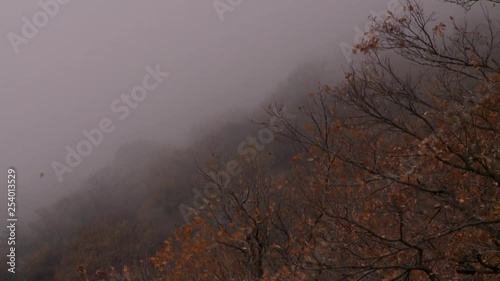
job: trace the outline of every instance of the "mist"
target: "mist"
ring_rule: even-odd
[[[299,64],[316,59],[340,58],[340,64],[346,64],[338,43],[345,41],[351,44],[355,34],[351,27],[366,25],[370,11],[387,10],[386,1],[317,1],[313,4],[302,1],[281,1],[277,3],[245,1],[231,11],[223,11],[223,22],[212,2],[180,1],[72,1],[59,7],[59,12],[25,44],[21,42],[15,49],[6,35],[12,32],[22,36],[23,17],[31,19],[41,8],[37,1],[9,2],[2,5],[0,34],[5,34],[0,55],[2,63],[0,79],[3,91],[1,107],[1,148],[2,170],[16,166],[19,174],[19,210],[21,217],[67,194],[90,174],[111,163],[112,156],[121,145],[140,139],[156,141],[182,147],[189,144],[194,128],[211,126],[205,123],[223,112],[244,113],[236,118],[246,117],[243,110],[260,106],[265,99]],[[105,134],[103,141],[70,173],[64,173],[62,183],[57,177],[51,164],[56,161],[64,165],[68,145],[76,150],[78,142],[86,139],[81,130],[94,130],[102,118],[111,118],[116,128],[111,134]],[[141,83],[148,66],[170,73],[169,77],[155,89],[123,120],[118,120],[110,107],[113,101]]]
[[[370,17],[382,15],[388,10],[401,9],[397,1],[326,0],[310,1],[295,0],[269,1],[222,0],[210,1],[178,0],[163,1],[153,0],[136,1],[132,0],[85,1],[69,0],[28,0],[24,1],[4,1],[0,14],[0,34],[4,37],[0,44],[0,84],[3,99],[0,105],[0,170],[7,176],[7,169],[14,168],[17,174],[16,203],[21,232],[31,232],[30,224],[40,219],[40,209],[61,204],[61,199],[78,197],[94,186],[137,185],[137,194],[120,194],[113,204],[135,206],[131,199],[141,198],[141,188],[158,182],[147,177],[157,177],[164,181],[177,180],[168,178],[159,167],[170,167],[172,175],[177,169],[194,168],[208,155],[207,144],[221,135],[236,147],[223,148],[236,151],[241,135],[250,134],[237,126],[262,114],[262,109],[272,102],[291,102],[327,83],[333,84],[344,77],[344,71],[359,58],[352,53],[352,46],[360,41],[367,29]],[[438,11],[444,15],[465,15],[466,10],[440,1],[423,1],[427,11]],[[200,160],[183,157],[182,152],[200,155]],[[183,200],[178,193],[169,195],[175,203]],[[0,194],[1,202],[7,202],[7,191]],[[481,9],[475,9],[470,14],[476,17],[481,15]],[[109,178],[121,180],[106,185]]]

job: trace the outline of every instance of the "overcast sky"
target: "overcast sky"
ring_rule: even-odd
[[[224,111],[240,106],[250,107],[260,103],[264,95],[286,79],[287,75],[300,63],[310,59],[335,56],[343,58],[338,44],[343,41],[352,44],[355,26],[364,26],[371,11],[385,10],[389,1],[333,0],[318,0],[244,1],[231,12],[224,13],[222,22],[211,1],[179,0],[73,0],[59,7],[59,11],[25,44],[19,44],[17,55],[7,35],[12,32],[22,36],[23,16],[32,21],[33,15],[42,10],[37,0],[1,1],[0,17],[0,83],[2,99],[0,106],[0,153],[2,177],[6,177],[6,167],[16,167],[20,178],[18,200],[21,210],[28,205],[41,204],[56,194],[63,194],[68,187],[106,163],[121,144],[140,138],[182,145],[187,142],[191,128]],[[53,161],[65,162],[67,144],[73,148],[84,138],[81,131],[97,128],[99,120],[110,117],[116,127],[72,173],[65,173],[63,183],[59,182],[51,167]],[[171,75],[154,90],[122,121],[109,108],[113,101],[142,83],[147,66],[157,66]],[[339,67],[347,62],[341,59]],[[3,203],[6,194],[0,194]]]

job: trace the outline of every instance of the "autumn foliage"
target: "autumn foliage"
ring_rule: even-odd
[[[153,260],[161,272],[158,280],[498,280],[500,276],[500,64],[500,43],[498,25],[490,16],[487,5],[483,7],[484,23],[471,27],[454,18],[442,23],[426,13],[419,3],[409,0],[402,15],[389,14],[385,19],[375,19],[371,37],[357,45],[354,51],[365,55],[364,61],[351,67],[344,80],[335,87],[325,86],[309,96],[309,102],[299,108],[301,120],[292,122],[280,113],[280,106],[271,106],[267,113],[280,119],[287,129],[280,137],[294,142],[302,151],[289,160],[294,166],[290,169],[273,169],[265,154],[246,168],[245,174],[226,187],[220,186],[208,208],[188,224],[182,227]]]
[[[74,240],[66,241],[65,246],[72,254],[56,259],[65,268],[56,272],[58,280],[76,276],[85,281],[104,280],[431,280],[500,280],[500,25],[496,1],[483,1],[481,22],[473,25],[464,19],[452,17],[443,19],[427,11],[420,2],[408,0],[403,13],[374,19],[373,27],[364,41],[356,45],[354,51],[363,59],[351,65],[338,85],[321,85],[315,93],[304,93],[305,102],[294,109],[295,118],[290,120],[283,104],[270,104],[260,125],[271,126],[268,120],[277,120],[283,129],[251,162],[224,147],[210,151],[207,161],[197,167],[196,185],[211,187],[202,207],[194,206],[188,222],[177,228],[171,206],[175,193],[180,201],[190,201],[181,192],[189,169],[194,169],[182,155],[174,155],[180,165],[167,165],[170,172],[165,178],[164,189],[153,189],[150,196],[134,201],[134,216],[120,209],[107,217],[87,218]],[[30,258],[45,266],[44,260],[60,254],[49,250],[57,242],[46,240]],[[212,175],[224,170],[228,159],[241,163],[241,172],[227,180]],[[479,1],[448,0],[472,10],[480,5]],[[86,258],[90,252],[99,253],[97,258]],[[106,241],[95,242],[101,237]]]

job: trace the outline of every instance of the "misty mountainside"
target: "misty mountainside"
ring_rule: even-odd
[[[229,112],[213,120],[207,120],[207,124],[192,134],[195,139],[190,147],[183,149],[163,145],[150,141],[140,140],[121,146],[114,155],[112,165],[87,178],[77,192],[60,200],[52,206],[37,210],[38,218],[30,227],[23,239],[30,242],[22,246],[23,264],[18,280],[75,280],[79,278],[77,270],[82,264],[92,272],[107,264],[122,267],[126,265],[141,266],[147,264],[149,260],[163,244],[164,239],[186,222],[180,208],[181,204],[193,205],[193,188],[200,186],[201,177],[198,168],[203,162],[211,157],[212,149],[225,152],[222,157],[226,159],[236,159],[240,157],[238,146],[250,136],[257,138],[258,131],[265,126],[259,123],[269,117],[258,107],[250,116],[241,115],[241,112]],[[300,93],[317,90],[320,75],[324,75],[324,63],[315,62],[303,65],[282,84],[270,100],[297,100],[304,99]],[[271,159],[276,165],[275,169],[280,170],[290,166],[289,161],[290,157],[297,153],[299,148],[282,138],[281,143],[274,139],[263,151],[257,150],[259,158]],[[246,150],[252,146],[245,146]]]
[[[39,210],[28,229],[20,229],[18,273],[14,276],[7,273],[7,263],[2,260],[0,280],[73,281],[234,280],[257,281],[297,281],[301,280],[420,281],[495,281],[500,279],[500,9],[497,1],[445,1],[443,10],[433,11],[431,1],[402,1],[400,13],[387,12],[384,18],[375,17],[364,38],[352,46],[353,62],[345,66],[344,58],[312,60],[301,64],[271,92],[254,94],[264,99],[260,106],[233,106],[182,131],[191,133],[183,145],[140,138],[121,145],[108,165],[71,187],[74,192]],[[182,123],[180,119],[165,118],[164,123]],[[165,126],[164,135],[175,134],[171,127]]]

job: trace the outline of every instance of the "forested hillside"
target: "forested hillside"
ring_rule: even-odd
[[[36,234],[29,238],[18,280],[295,280],[500,280],[500,24],[495,1],[483,1],[480,23],[468,24],[460,17],[443,18],[426,10],[424,5],[408,0],[403,13],[375,19],[370,35],[353,50],[360,58],[336,82],[338,75],[320,63],[304,65],[272,96],[269,104],[245,121],[245,116],[239,116],[201,137],[189,148],[177,149],[146,142],[136,142],[122,148],[115,158],[115,165],[90,178],[81,191],[40,212],[40,220],[32,226]],[[457,2],[466,6],[474,1]]]

